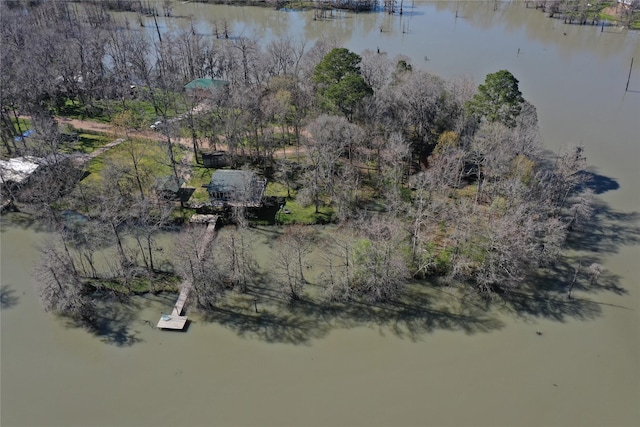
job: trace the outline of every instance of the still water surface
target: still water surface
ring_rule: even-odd
[[[542,306],[536,314],[521,315],[505,310],[492,310],[488,324],[469,317],[467,328],[426,328],[411,334],[401,325],[371,323],[348,326],[298,325],[291,329],[274,327],[239,334],[237,325],[213,325],[195,317],[187,333],[161,332],[147,325],[172,305],[172,298],[138,298],[139,310],[113,314],[120,320],[109,336],[97,337],[42,312],[33,289],[31,273],[43,235],[33,227],[16,226],[3,218],[1,232],[1,282],[14,292],[1,311],[1,426],[344,425],[631,426],[640,425],[640,308],[639,295],[640,257],[638,212],[640,208],[640,67],[633,73],[629,92],[624,92],[631,56],[640,64],[640,34],[612,28],[566,26],[516,2],[503,4],[493,12],[493,2],[417,2],[401,17],[382,14],[342,15],[331,21],[316,22],[308,12],[279,12],[268,9],[174,3],[175,15],[192,16],[203,34],[215,20],[230,19],[236,32],[252,33],[266,39],[286,33],[313,40],[325,34],[336,37],[351,50],[374,49],[410,56],[416,65],[444,76],[468,74],[481,82],[487,73],[506,68],[515,74],[525,97],[537,107],[545,145],[551,152],[566,144],[583,144],[602,185],[600,198],[611,218],[579,256],[598,256],[619,291],[578,291],[575,298],[585,300],[581,311]],[[189,25],[189,18],[179,18],[161,23],[168,29]]]

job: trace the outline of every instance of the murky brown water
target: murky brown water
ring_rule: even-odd
[[[175,3],[175,12],[211,20],[226,16],[267,37],[286,32],[315,39],[322,33],[337,36],[352,50],[370,48],[411,55],[415,63],[443,75],[470,74],[480,82],[486,73],[507,67],[520,81],[524,96],[537,106],[546,147],[554,151],[566,143],[582,143],[602,185],[600,199],[607,204],[612,218],[584,250],[601,259],[611,276],[607,282],[623,290],[619,293],[609,291],[575,292],[582,305],[570,310],[560,302],[538,307],[538,315],[519,316],[506,310],[474,311],[467,318],[444,318],[445,307],[433,307],[432,324],[410,331],[407,324],[347,322],[331,318],[309,322],[307,318],[294,316],[284,324],[266,324],[252,330],[239,322],[214,325],[195,318],[187,333],[160,332],[147,325],[173,303],[171,298],[139,299],[133,320],[125,312],[110,334],[99,338],[43,313],[34,294],[31,271],[42,235],[32,229],[3,224],[1,235],[1,281],[13,291],[13,300],[1,312],[1,426],[338,425],[636,426],[640,424],[640,331],[638,218],[623,215],[640,211],[640,66],[635,69],[630,86],[634,92],[623,93],[631,57],[640,62],[640,33],[563,25],[519,4],[503,5],[494,13],[491,2],[441,2],[418,4],[401,18],[377,14],[349,16],[329,22],[315,22],[305,13]],[[445,305],[453,300],[442,295],[437,299]],[[462,18],[455,20],[456,6]]]

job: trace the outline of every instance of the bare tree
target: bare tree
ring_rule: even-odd
[[[355,150],[363,136],[362,130],[356,125],[349,123],[344,117],[322,115],[309,125],[311,136],[308,140],[307,155],[309,166],[308,178],[306,188],[310,193],[317,213],[322,193],[331,197],[335,195],[335,185],[339,166],[338,161],[341,156],[352,158]]]
[[[172,210],[172,206],[165,201],[159,200],[155,203],[149,199],[141,198],[136,198],[131,207],[131,214],[135,216],[132,231],[145,266],[151,276],[155,272],[156,266],[154,262],[155,238],[158,232],[164,228],[169,222]]]
[[[601,275],[603,271],[603,266],[597,263],[593,263],[587,268],[587,272],[589,279],[589,285],[592,286],[598,279]]]
[[[326,244],[322,253],[322,258],[324,262],[324,270],[320,277],[326,289],[326,294],[329,299],[341,301],[346,301],[356,297],[357,295],[352,287],[354,267],[354,248],[356,244],[357,233],[354,230],[353,224],[346,224],[334,230],[325,238]]]
[[[387,204],[387,211],[392,213],[392,215],[398,214],[403,208],[402,188],[404,183],[405,178],[408,174],[408,163],[411,154],[410,145],[400,133],[393,133],[386,142],[382,154],[381,159],[382,163],[379,167],[381,174],[379,187],[382,191]]]
[[[393,299],[401,289],[402,285],[406,283],[409,273],[406,262],[403,257],[401,247],[404,240],[404,235],[401,231],[401,226],[399,222],[390,217],[373,217],[363,221],[359,227],[362,238],[358,242],[353,251],[353,278],[351,285],[353,292],[362,297],[373,300],[380,301]]]
[[[314,233],[313,229],[303,226],[295,225],[286,227],[282,235],[278,238],[276,249],[276,267],[286,281],[285,289],[291,299],[296,300],[300,298],[303,286],[306,282],[304,275],[304,262],[306,257],[309,252]]]
[[[253,282],[257,268],[257,263],[254,257],[250,239],[250,235],[246,229],[237,227],[218,240],[217,247],[219,248],[214,255],[216,268],[218,268],[226,286],[237,289],[241,292],[246,291],[248,285]]]
[[[374,90],[374,92],[380,90],[391,82],[394,69],[394,61],[385,53],[377,53],[367,49],[361,53],[362,60],[360,68],[362,76],[365,80]]]
[[[62,243],[54,239],[44,243],[42,250],[42,257],[35,270],[35,274],[38,293],[45,310],[72,317],[87,319],[93,312],[93,302],[88,291],[76,273],[74,263],[68,252],[61,249]]]

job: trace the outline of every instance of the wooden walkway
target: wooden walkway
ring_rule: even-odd
[[[186,279],[180,286],[180,292],[171,314],[162,314],[160,319],[157,324],[157,328],[162,329],[182,330],[186,324],[187,320],[187,316],[182,316],[182,313],[193,285],[191,279]],[[208,224],[207,225],[198,253],[202,253],[205,247],[210,244],[214,237],[216,229],[217,215],[207,215],[205,219],[200,217],[195,222]]]

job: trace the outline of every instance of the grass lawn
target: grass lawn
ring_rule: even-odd
[[[173,171],[169,161],[165,146],[155,141],[140,139],[135,139],[125,142],[107,151],[103,154],[91,160],[87,166],[87,171],[89,174],[84,180],[86,185],[99,184],[101,177],[101,172],[109,165],[116,165],[133,166],[132,151],[139,160],[139,169],[143,175],[153,178],[171,175]],[[177,162],[185,155],[182,146],[174,145],[174,155]]]
[[[280,223],[285,225],[292,224],[303,224],[307,225],[316,224],[325,224],[333,221],[334,213],[334,209],[327,206],[320,206],[316,214],[314,205],[306,207],[299,204],[294,200],[287,200],[283,211],[276,214],[276,220]]]
[[[178,292],[179,288],[180,278],[172,274],[161,273],[157,273],[150,277],[133,277],[127,287],[123,281],[114,279],[108,280],[100,280],[91,279],[86,282],[97,289],[110,289],[125,294],[142,294],[150,292]]]
[[[269,181],[266,188],[265,193],[266,196],[277,197],[287,197],[288,193],[287,194],[287,189],[285,185],[278,182]],[[291,196],[295,196],[295,190],[290,190]]]
[[[13,120],[11,120],[16,134],[20,135],[30,129],[31,123],[29,119],[18,118],[19,125]],[[15,141],[9,142],[10,150],[13,154],[13,147],[16,146],[20,148],[24,145],[23,144],[29,145],[30,138],[28,137],[24,139],[24,142],[19,140]],[[0,155],[5,156],[10,155],[3,143],[0,149]]]
[[[599,15],[600,19],[603,20],[613,21],[617,21],[617,19],[615,16],[607,14],[603,12],[602,11]]]
[[[19,125],[18,127],[18,123],[14,122],[14,128],[16,132],[17,133],[24,132],[30,129],[31,127],[31,123],[30,119],[18,118]]]
[[[146,128],[158,119],[158,115],[150,101],[136,99],[124,101],[108,100],[95,101],[93,105],[87,108],[83,107],[79,101],[67,100],[64,105],[58,108],[56,113],[63,117],[82,120],[88,119],[102,123],[110,123],[116,115],[125,111],[129,111],[132,113],[130,127],[135,129]],[[178,107],[177,109],[168,111],[167,115],[170,119],[184,112],[184,108]]]
[[[95,132],[80,131],[82,132],[77,133],[77,141],[66,143],[61,152],[68,153],[79,152],[88,154],[116,139],[114,137]],[[71,130],[75,132],[75,129]]]
[[[195,165],[191,175],[191,179],[186,183],[187,186],[194,187],[195,191],[191,197],[190,201],[197,202],[205,202],[209,201],[209,195],[206,188],[202,187],[203,184],[210,184],[211,176],[215,169],[202,167],[201,165]]]
[[[290,189],[291,198],[287,198],[287,189],[285,185],[277,182],[269,181],[265,193],[266,196],[275,197],[282,197],[287,199],[283,211],[279,211],[276,215],[277,222],[284,224],[304,224],[308,225],[315,224],[323,224],[333,222],[334,210],[331,206],[320,206],[316,214],[314,205],[304,207],[295,200],[296,190]]]

